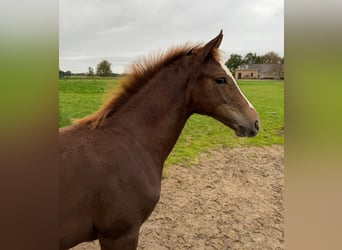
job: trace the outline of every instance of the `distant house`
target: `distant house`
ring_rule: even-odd
[[[235,70],[235,78],[238,79],[284,79],[284,64],[244,64]]]

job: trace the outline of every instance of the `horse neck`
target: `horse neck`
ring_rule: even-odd
[[[187,84],[188,74],[181,70],[179,66],[175,65],[161,71],[135,94],[129,98],[125,104],[120,108],[112,118],[113,127],[119,128],[127,132],[141,148],[151,156],[157,163],[162,164],[170,153],[178,138],[188,118],[192,114],[188,106],[188,95],[189,90]]]

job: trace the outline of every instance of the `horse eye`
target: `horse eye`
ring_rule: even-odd
[[[186,54],[186,56],[194,55],[193,54],[193,50],[191,48]]]
[[[220,78],[216,78],[215,81],[217,84],[226,84],[227,82],[225,78],[223,77],[218,77]]]

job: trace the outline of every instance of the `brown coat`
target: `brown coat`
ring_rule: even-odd
[[[184,46],[173,49],[155,61],[148,60],[132,65],[131,75],[114,95],[100,110],[89,116],[79,120],[76,124],[60,129],[60,164],[61,168],[60,187],[60,249],[67,249],[81,242],[99,239],[102,249],[136,249],[140,227],[152,212],[159,199],[163,164],[176,142],[189,116],[194,112],[212,116],[234,129],[238,136],[255,136],[258,129],[258,115],[241,94],[233,78],[220,66],[217,49],[223,37],[222,32],[204,46]]]

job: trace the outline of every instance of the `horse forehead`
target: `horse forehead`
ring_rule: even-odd
[[[221,60],[219,63],[221,67],[225,72],[227,75],[233,79],[234,79],[234,78],[231,72],[227,67]]]
[[[222,69],[222,64],[221,62],[216,60],[212,58],[213,59],[209,60],[203,64],[202,64],[201,68],[202,66],[203,71],[207,72],[209,74],[221,72],[221,73],[226,70],[223,67]]]
[[[227,67],[222,61],[213,60],[213,63],[210,64],[210,69],[220,68],[220,70],[221,70],[227,74],[228,76],[234,80],[233,74],[231,72]]]
[[[230,71],[226,66],[226,65],[221,62],[220,63],[220,64],[223,70],[225,70],[225,71],[229,77],[231,77],[235,85],[242,96],[248,104],[249,107],[255,110],[255,108],[253,106],[243,93],[240,89],[235,79]]]

